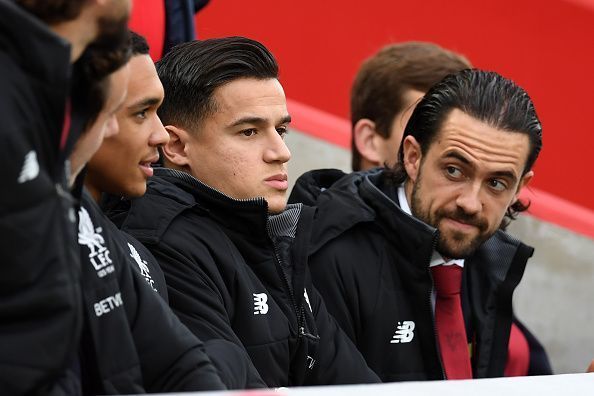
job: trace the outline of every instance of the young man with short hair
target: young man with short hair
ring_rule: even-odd
[[[151,173],[150,163],[158,159],[158,147],[166,143],[169,138],[155,112],[163,99],[163,91],[143,38],[132,33],[132,58],[125,67],[111,76],[105,107],[79,140],[71,156],[74,170],[80,168],[80,160],[87,161],[92,154],[84,184],[89,190],[82,190],[79,214],[78,240],[81,251],[82,279],[86,318],[81,349],[81,378],[83,394],[126,394],[150,392],[191,391],[225,389],[204,351],[204,346],[178,319],[157,292],[166,298],[165,285],[152,255],[136,240],[118,229],[102,212],[98,204],[102,193],[107,191],[130,197],[142,196]]]
[[[77,356],[82,320],[81,314],[80,265],[75,233],[75,218],[72,199],[69,192],[65,162],[77,137],[76,131],[70,131],[69,91],[71,87],[71,66],[90,43],[99,41],[103,47],[118,48],[121,30],[125,30],[130,6],[130,0],[0,0],[0,113],[4,122],[0,130],[3,189],[0,200],[0,249],[3,259],[0,269],[0,352],[0,393],[13,395],[65,393],[77,387]]]
[[[533,177],[532,167],[541,149],[541,125],[531,100],[521,87],[495,73],[467,69],[449,76],[429,90],[416,106],[406,127],[398,161],[394,168],[355,173],[345,176],[321,193],[319,186],[307,184],[308,177],[301,179],[301,189],[317,199],[317,212],[310,255],[312,275],[330,310],[363,354],[371,368],[385,381],[474,378],[551,373],[545,352],[532,335],[513,321],[512,294],[519,282],[533,250],[500,230],[501,224],[525,208],[519,200],[520,191]]]
[[[278,80],[278,67],[272,54],[260,43],[244,38],[232,37],[187,43],[176,47],[158,63],[157,68],[165,89],[165,100],[159,111],[171,139],[162,149],[166,168],[156,169],[144,197],[132,201],[128,213],[117,218],[123,229],[136,237],[148,247],[157,259],[165,274],[171,306],[185,324],[203,340],[223,342],[217,359],[223,360],[228,351],[242,350],[245,363],[251,367],[242,387],[313,385],[379,381],[353,345],[337,326],[310,280],[306,256],[313,211],[301,205],[286,205],[287,174],[286,166],[290,153],[283,140],[290,122],[283,89]],[[238,364],[229,360],[229,368]]]

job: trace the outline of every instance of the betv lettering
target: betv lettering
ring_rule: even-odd
[[[411,321],[398,322],[397,329],[390,343],[406,343],[411,342],[414,336],[415,322]]]
[[[267,302],[267,294],[265,293],[253,293],[254,305],[254,315],[262,314],[267,314],[269,308]]]
[[[123,303],[120,291],[114,295],[106,298],[94,304],[94,308],[96,316],[99,317],[110,312],[114,309],[120,307]]]

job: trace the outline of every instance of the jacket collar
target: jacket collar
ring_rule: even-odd
[[[296,223],[299,218],[300,209],[297,210],[293,207],[288,207],[286,211],[278,215],[269,216],[267,202],[262,196],[250,199],[235,199],[204,183],[187,173],[167,168],[155,168],[155,176],[167,181],[182,190],[186,194],[176,194],[176,198],[189,207],[196,207],[206,212],[216,222],[226,228],[248,237],[258,239],[265,239],[269,236],[269,232],[278,233],[291,233],[291,229],[296,229]],[[171,194],[171,190],[167,191],[157,185],[154,188],[164,194]]]

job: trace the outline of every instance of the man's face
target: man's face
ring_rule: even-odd
[[[497,231],[508,207],[514,203],[518,196],[521,188],[527,184],[533,175],[532,170],[522,177],[529,150],[529,139],[527,134],[498,130],[456,109],[450,113],[425,155],[421,155],[419,145],[413,137],[407,137],[404,142],[405,165],[408,176],[406,190],[413,215],[428,224],[438,229],[440,234],[437,249],[443,256],[450,258],[465,258],[472,254],[480,245]]]
[[[283,139],[290,121],[283,88],[277,79],[263,79],[243,78],[235,80],[216,89],[213,96],[216,109],[214,113],[207,116],[196,130],[190,133],[186,150],[188,157],[188,167],[191,174],[203,182],[235,199],[246,199],[258,197],[264,197],[268,203],[270,212],[274,213],[281,212],[286,206],[286,191],[288,187],[286,163],[290,158],[290,153]]]
[[[94,154],[100,146],[105,138],[117,135],[119,126],[116,114],[125,99],[130,72],[128,65],[125,65],[117,71],[108,76],[109,82],[108,94],[104,107],[93,124],[86,130],[76,143],[70,157],[73,179],[77,175]]]
[[[119,134],[106,138],[97,152],[90,161],[86,182],[92,190],[131,197],[142,196],[145,192],[147,179],[154,174],[150,164],[158,161],[158,152],[157,147],[166,143],[169,137],[156,113],[163,100],[163,87],[157,75],[155,67],[149,55],[136,55],[129,61],[130,73],[130,79],[127,86],[128,93],[126,99],[117,114],[117,118],[120,128]]]
[[[387,163],[389,167],[393,167],[396,163],[398,158],[398,152],[403,135],[404,130],[413,111],[417,102],[424,96],[424,92],[413,89],[408,89],[403,93],[402,100],[403,106],[401,111],[396,114],[392,122],[389,138],[381,138],[379,146],[380,155],[382,160],[380,164]]]

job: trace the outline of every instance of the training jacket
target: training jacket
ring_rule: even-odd
[[[289,202],[305,202],[317,205],[310,259],[310,265],[315,285],[319,289],[331,312],[365,357],[370,367],[385,381],[444,379],[433,317],[432,300],[433,285],[429,265],[438,237],[437,230],[402,211],[397,202],[397,187],[384,182],[383,171],[377,170],[346,175],[336,169],[307,172],[298,180]],[[508,342],[513,315],[512,295],[522,276],[527,261],[534,250],[499,230],[464,262],[462,301],[469,341],[472,345],[473,378],[503,376],[506,363]],[[550,374],[551,370],[544,350],[536,340],[520,323],[516,322],[528,341],[531,351],[529,374]]]
[[[84,192],[79,213],[78,241],[80,245],[83,279],[83,289],[86,318],[81,349],[82,353],[81,362],[84,394],[135,394],[149,392],[193,391],[225,389],[204,350],[203,344],[180,322],[157,292],[165,283],[159,280],[158,271],[150,271],[154,258],[139,242],[121,232],[102,212],[90,195]]]
[[[68,154],[59,148],[70,81],[70,45],[49,30],[45,24],[23,10],[12,1],[0,0],[0,148],[2,187],[0,198],[0,252],[2,259],[0,266],[0,394],[40,394],[47,395],[75,392],[79,385],[77,353],[82,323],[82,305],[79,252],[76,240],[76,219],[73,200],[68,192],[64,160]]]
[[[380,381],[368,367],[360,354],[328,313],[322,300],[312,285],[307,267],[307,245],[313,211],[298,204],[277,216],[269,216],[267,204],[263,198],[235,200],[204,184],[186,173],[161,168],[156,170],[144,197],[133,200],[127,212],[115,216],[117,223],[147,246],[157,259],[165,274],[171,307],[184,323],[203,340],[220,340],[247,352],[244,356],[252,370],[239,376],[244,382],[240,387],[268,387],[370,382]],[[230,368],[239,363],[228,358],[229,352],[223,347],[212,360],[227,361]]]

